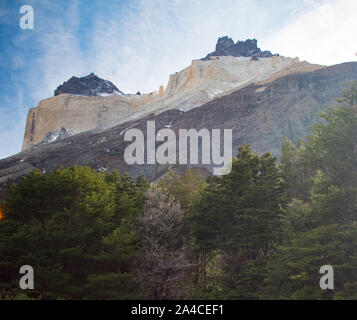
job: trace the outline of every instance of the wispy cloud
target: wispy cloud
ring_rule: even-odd
[[[278,32],[265,41],[266,44],[278,51],[283,55],[290,56],[298,56],[302,59],[314,63],[330,65],[350,61],[356,61],[357,42],[356,39],[357,21],[356,17],[357,7],[357,0],[338,0],[316,1],[309,0],[304,2],[310,9],[295,16],[293,20]]]

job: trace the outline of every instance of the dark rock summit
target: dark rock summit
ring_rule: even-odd
[[[245,41],[238,41],[235,45],[233,40],[227,36],[225,36],[218,39],[216,46],[216,50],[206,56],[203,60],[208,60],[212,56],[227,56],[242,57],[246,57],[265,58],[275,56],[269,51],[262,51],[257,45],[257,39],[248,39]]]
[[[222,51],[226,50],[231,47],[234,46],[234,41],[230,38],[227,36],[223,36],[225,37],[220,37],[217,42],[216,47],[216,52],[221,50]]]
[[[67,81],[57,87],[57,88],[54,92],[55,97],[56,96],[64,93],[73,94],[87,96],[91,96],[95,97],[99,96],[117,94],[123,94],[113,83],[107,80],[102,79],[98,77],[93,73],[88,75],[80,78],[74,76]]]

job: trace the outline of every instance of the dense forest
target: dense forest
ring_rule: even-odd
[[[321,120],[305,139],[293,142],[285,139],[279,161],[269,153],[256,155],[248,145],[242,146],[233,161],[231,174],[220,177],[205,177],[197,170],[189,168],[183,176],[170,171],[158,183],[150,183],[143,177],[134,180],[126,174],[99,172],[87,167],[60,168],[48,174],[36,169],[18,182],[8,186],[7,197],[1,204],[0,225],[0,299],[357,299],[357,87],[353,82],[328,111],[320,114]],[[35,275],[34,289],[24,291],[19,288],[19,270],[22,265],[32,265]],[[334,290],[322,290],[319,285],[320,277],[319,270],[322,265],[331,265],[334,270]]]

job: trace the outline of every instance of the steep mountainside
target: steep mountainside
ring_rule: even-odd
[[[287,74],[291,73],[316,70],[323,66],[313,65],[304,62],[300,62],[298,58],[293,59],[279,56],[274,56],[257,60],[252,60],[248,57],[241,57],[224,56],[220,57],[212,57],[208,60],[194,60],[190,66],[181,71],[170,76],[166,89],[161,87],[159,91],[150,94],[136,95],[113,95],[102,97],[78,96],[82,91],[75,91],[77,95],[63,94],[41,101],[37,107],[29,110],[23,145],[23,150],[46,139],[47,135],[64,129],[68,135],[72,135],[89,130],[103,130],[122,123],[145,116],[152,113],[158,113],[170,109],[181,109],[186,111],[199,106],[212,100],[255,82],[266,80],[279,73]],[[57,135],[58,140],[62,137]]]
[[[343,82],[350,80],[357,80],[357,63],[346,63],[308,72],[302,72],[281,76],[270,82],[249,85],[199,107],[184,112],[179,110],[169,110],[156,115],[151,115],[140,119],[127,122],[101,132],[89,131],[48,144],[38,145],[14,156],[0,161],[0,185],[9,180],[15,180],[35,168],[49,171],[61,165],[66,166],[75,164],[84,165],[89,165],[96,169],[109,170],[118,169],[129,173],[134,176],[144,174],[150,179],[156,179],[164,173],[167,167],[154,165],[126,165],[123,155],[126,147],[130,143],[123,140],[125,131],[129,128],[139,128],[146,133],[146,120],[156,120],[156,130],[169,126],[177,133],[179,129],[201,128],[218,129],[229,128],[233,129],[233,149],[248,142],[256,152],[272,151],[274,155],[279,155],[281,144],[285,136],[294,141],[308,133],[311,126],[319,119],[316,114],[323,110],[341,94]],[[211,171],[212,165],[200,166],[205,170]],[[182,166],[174,166],[178,171]]]

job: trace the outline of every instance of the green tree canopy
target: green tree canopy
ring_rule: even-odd
[[[32,295],[41,295],[43,299],[76,298],[115,298],[132,296],[134,284],[130,274],[130,263],[140,250],[134,224],[136,217],[141,213],[143,201],[142,192],[147,184],[142,180],[136,183],[127,177],[115,173],[111,174],[99,173],[87,167],[74,167],[55,170],[47,174],[37,169],[25,177],[19,182],[11,185],[8,190],[8,195],[4,204],[4,219],[0,221],[0,280],[2,287],[12,290],[18,288],[19,268],[23,265],[31,265],[35,272],[35,289]],[[122,282],[126,283],[131,282],[127,292],[121,288]]]

